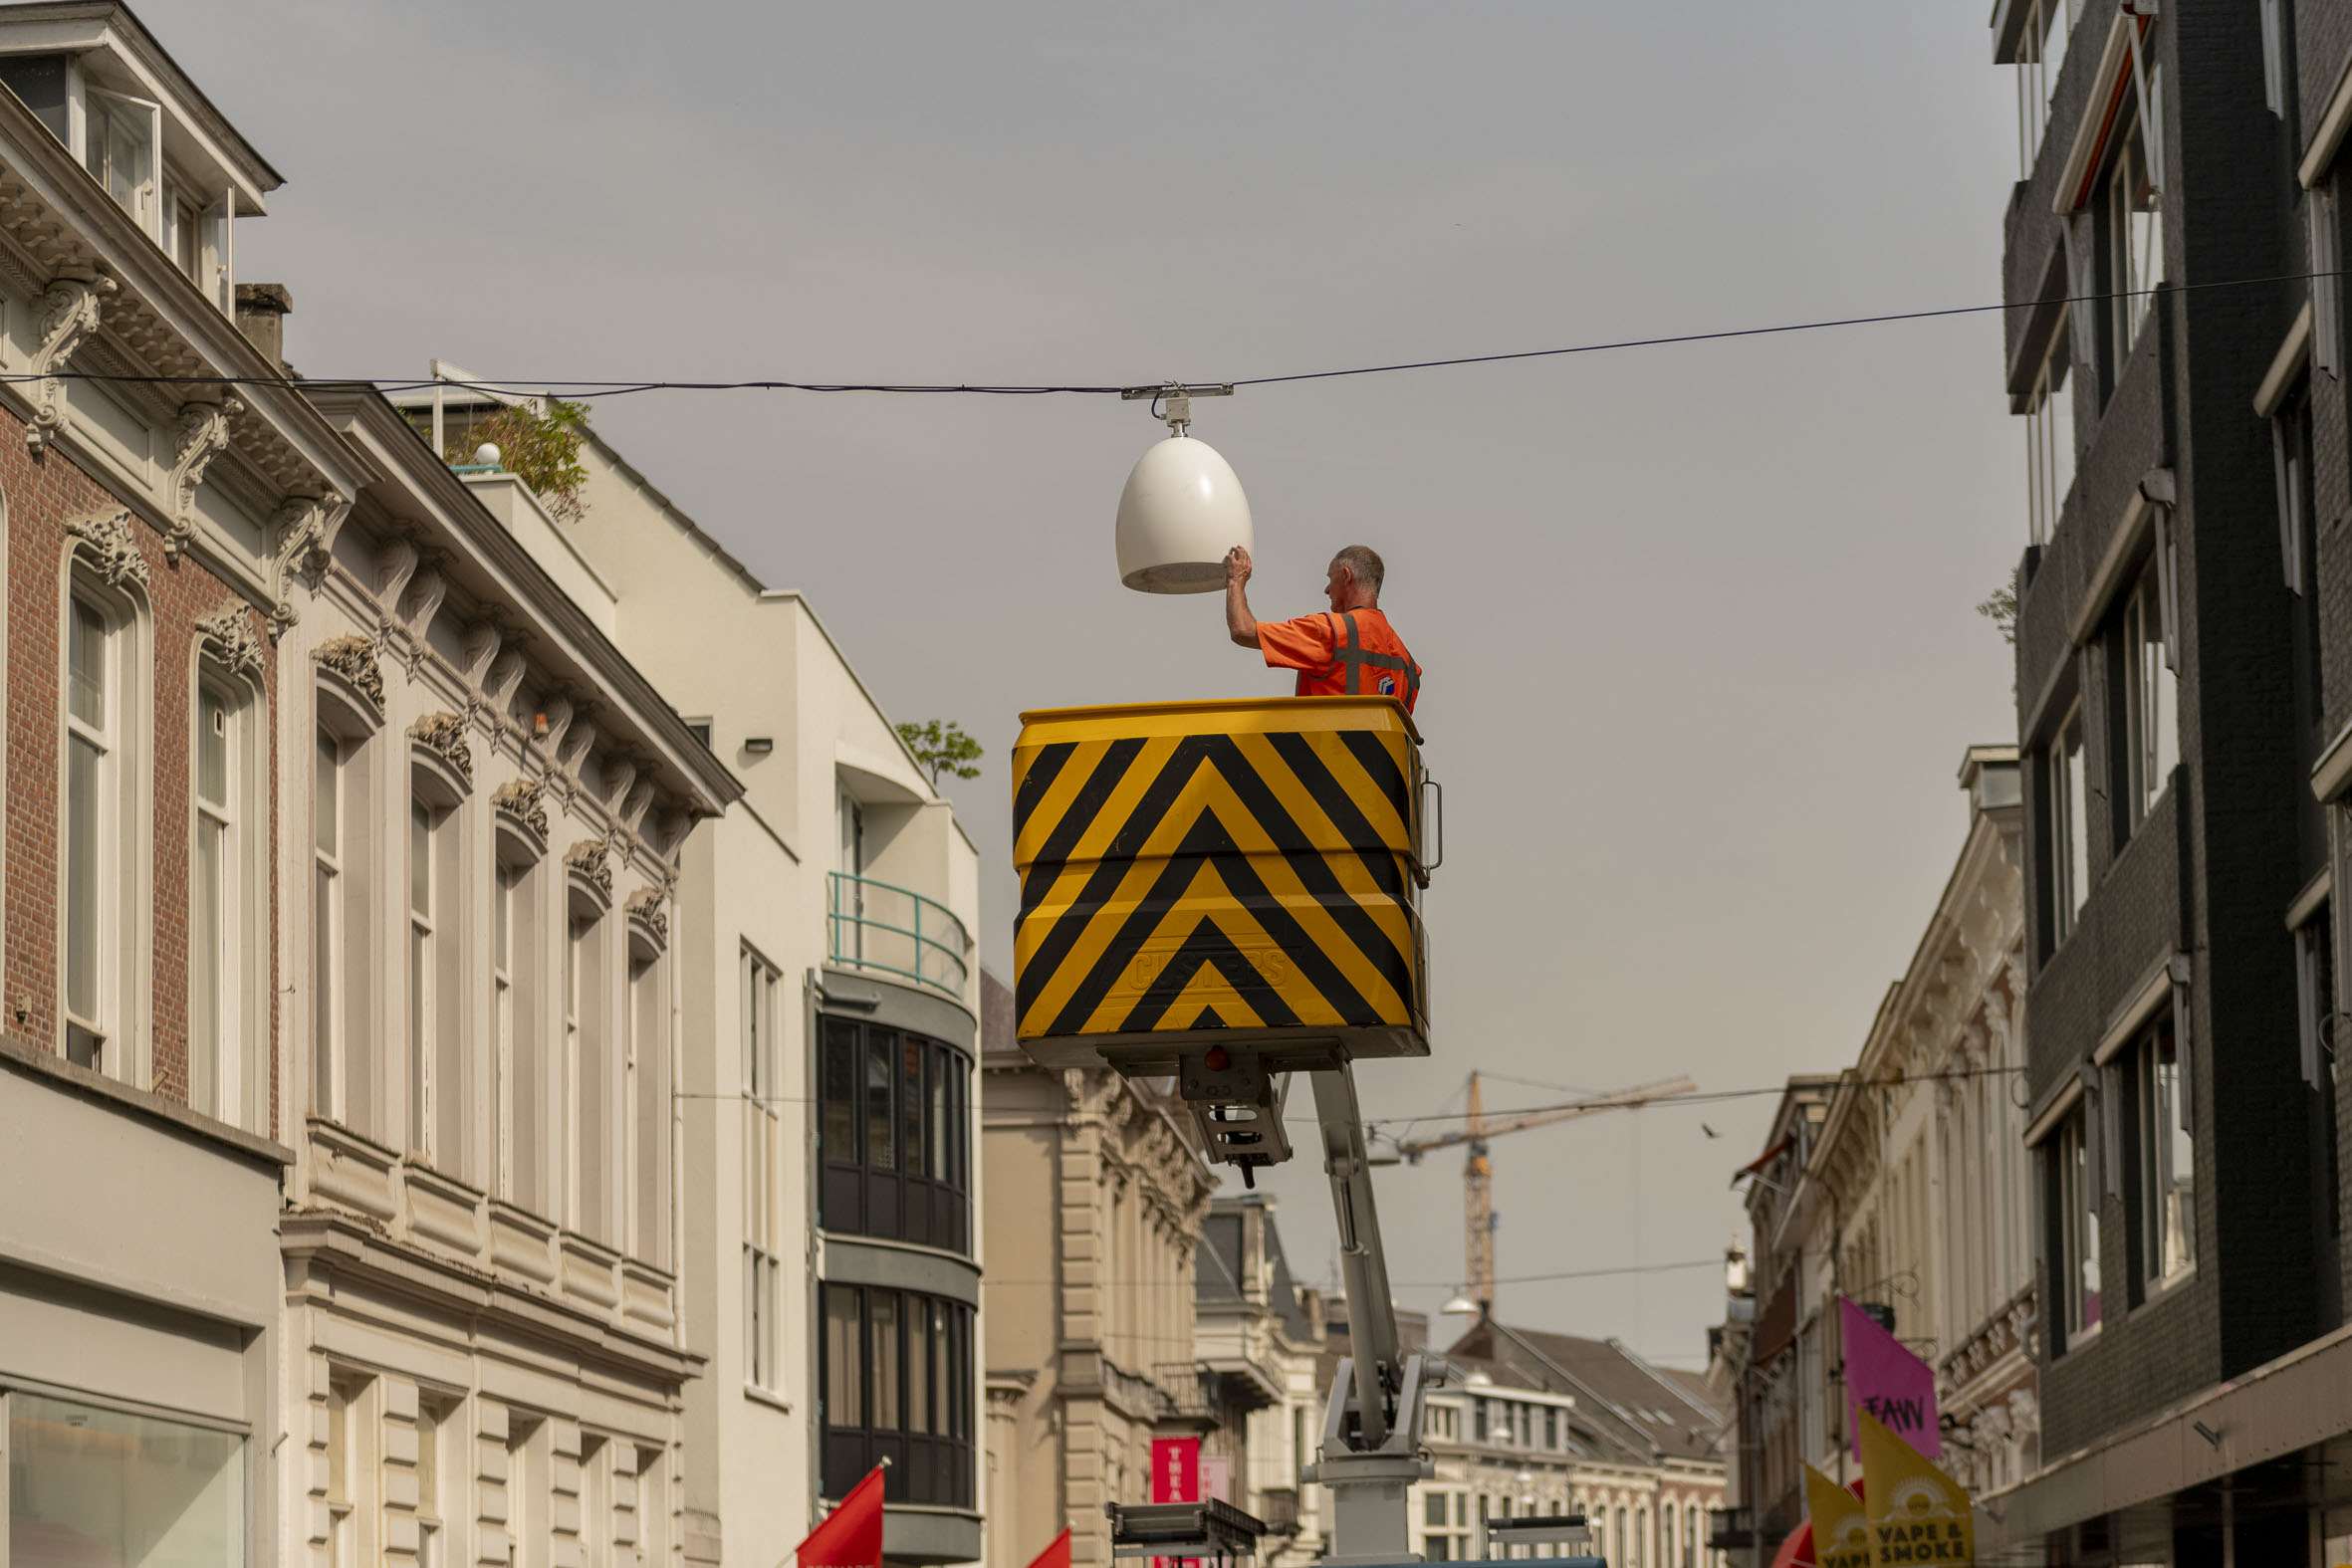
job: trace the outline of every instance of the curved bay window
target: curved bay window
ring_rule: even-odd
[[[961,1507],[974,1505],[973,1309],[960,1302],[894,1289],[827,1284],[823,1288],[823,1331],[820,1353],[823,1424],[822,1492],[840,1498],[872,1467],[886,1458],[892,1466],[884,1481],[886,1502]]]
[[[855,1019],[828,1015],[822,1018],[821,1133],[823,1176],[821,1224],[828,1231],[907,1240],[964,1253],[970,1246],[968,1104],[971,1065],[963,1053],[937,1039]]]

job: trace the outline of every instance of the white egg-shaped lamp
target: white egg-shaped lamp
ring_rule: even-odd
[[[1224,559],[1232,547],[1254,548],[1254,527],[1249,504],[1232,466],[1205,442],[1181,433],[1153,444],[1132,467],[1119,500],[1116,528],[1116,556],[1121,581],[1127,588],[1156,593],[1216,592],[1225,584]]]

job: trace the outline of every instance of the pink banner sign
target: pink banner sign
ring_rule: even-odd
[[[1840,1296],[1839,1306],[1849,1433],[1858,1458],[1860,1423],[1854,1413],[1864,1410],[1927,1458],[1936,1459],[1942,1454],[1933,1370],[1851,1300]]]
[[[1150,1500],[1155,1503],[1200,1501],[1202,1473],[1201,1440],[1197,1438],[1154,1438],[1150,1450]],[[1153,1557],[1152,1568],[1198,1568],[1199,1559]]]

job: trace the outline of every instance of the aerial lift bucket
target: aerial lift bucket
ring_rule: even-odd
[[[1366,696],[1205,701],[1053,710],[1026,714],[1014,758],[1014,864],[1023,886],[1014,946],[1017,1038],[1046,1067],[1106,1066],[1131,1074],[1185,1075],[1245,1061],[1262,1073],[1329,1067],[1359,1058],[1427,1055],[1426,950],[1418,897],[1431,862],[1424,849],[1420,738],[1404,708],[1391,698]]]
[[[1395,1326],[1352,1063],[1359,1058],[1427,1055],[1426,951],[1418,895],[1438,857],[1426,849],[1419,737],[1403,705],[1385,696],[1183,702],[1027,713],[1014,758],[1014,860],[1023,888],[1015,936],[1016,1034],[1040,1064],[1175,1077],[1212,1160],[1239,1165],[1245,1177],[1290,1157],[1283,1107],[1294,1074],[1306,1077],[1334,1204],[1347,1298],[1363,1305],[1331,1392],[1313,1475],[1333,1491],[1332,1564],[1409,1562],[1408,1487],[1431,1472],[1421,1441],[1423,1389],[1446,1369],[1404,1349]],[[1201,1531],[1200,1555],[1227,1555],[1226,1534],[1255,1520],[1161,1517],[1159,1510],[1113,1510],[1118,1551],[1168,1556],[1164,1529]]]

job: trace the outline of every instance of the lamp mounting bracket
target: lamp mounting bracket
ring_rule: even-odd
[[[1168,424],[1172,436],[1184,436],[1191,422],[1190,405],[1193,396],[1231,396],[1235,389],[1231,383],[1211,383],[1191,384],[1172,381],[1155,386],[1124,387],[1120,394],[1123,400],[1151,400],[1153,415]]]

